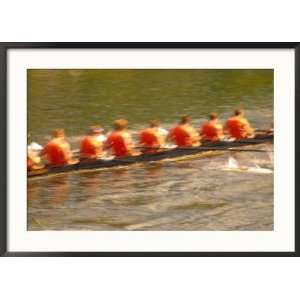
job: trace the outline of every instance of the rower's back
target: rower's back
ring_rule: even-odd
[[[70,145],[65,139],[64,131],[60,129],[58,129],[53,131],[53,136],[51,140],[46,144],[42,152],[42,155],[46,156],[46,158],[51,166],[62,166],[66,164],[71,160],[72,156],[70,149]]]
[[[240,110],[236,110],[233,116],[228,119],[225,126],[230,136],[236,139],[240,139],[254,137],[254,130],[250,125],[248,120],[244,117],[244,113]]]
[[[179,147],[186,147],[199,146],[200,144],[200,137],[198,133],[192,125],[190,125],[191,118],[188,116],[183,116],[180,123],[171,129],[170,133],[170,137],[173,142]]]
[[[217,141],[223,140],[224,136],[222,123],[221,125],[218,120],[218,115],[215,113],[210,113],[209,116],[209,120],[203,124],[200,130],[201,136],[202,139],[206,141],[216,142]]]
[[[127,129],[128,122],[124,119],[119,119],[114,122],[114,131],[110,133],[107,139],[106,143],[105,148],[110,149],[111,149],[114,155],[114,156],[119,157],[130,156],[134,154],[134,147],[131,136]]]
[[[98,157],[102,154],[102,143],[100,139],[98,138],[100,134],[102,134],[103,129],[99,126],[91,126],[90,128],[89,126],[88,134],[81,140],[80,145],[80,158],[83,159],[94,159]]]
[[[160,147],[162,147],[165,141],[165,139],[159,127],[160,123],[156,120],[151,120],[148,128],[144,129],[139,132],[139,142],[140,146],[145,147],[143,150],[144,153],[154,153],[158,151]],[[148,148],[153,148],[151,149]]]

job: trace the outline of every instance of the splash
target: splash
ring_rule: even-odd
[[[223,170],[228,171],[244,172],[248,173],[263,174],[269,174],[273,173],[273,170],[267,168],[263,168],[261,167],[256,163],[255,162],[253,167],[240,166],[237,160],[234,158],[230,156],[227,163],[223,169]]]
[[[238,161],[232,157],[230,156],[228,160],[228,162],[226,166],[227,169],[238,169],[239,167]]]
[[[247,168],[246,172],[247,171],[249,173],[264,174],[269,174],[273,173],[273,170],[266,168],[262,168],[258,165],[256,163],[254,167]]]

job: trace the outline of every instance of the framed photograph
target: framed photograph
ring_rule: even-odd
[[[298,167],[296,140],[296,113],[299,109],[300,63],[299,43],[2,43],[0,48],[1,152],[0,253],[5,256],[299,256],[299,208],[296,182]]]

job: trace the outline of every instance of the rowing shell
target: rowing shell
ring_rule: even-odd
[[[137,156],[119,158],[115,158],[110,160],[102,159],[86,162],[80,162],[75,164],[62,166],[62,167],[48,167],[37,170],[28,171],[28,178],[46,176],[52,174],[56,174],[82,170],[99,169],[131,165],[137,163],[146,162],[163,161],[182,157],[187,158],[200,154],[214,153],[218,150],[222,151],[228,149],[251,145],[255,145],[269,142],[273,142],[273,135],[261,134],[252,139],[246,139],[237,141],[225,142],[225,141],[213,143],[207,143],[198,147],[188,148],[177,148],[156,153],[150,154],[144,154]]]

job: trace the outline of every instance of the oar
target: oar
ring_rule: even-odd
[[[218,151],[218,150],[225,151],[236,151],[241,152],[239,151],[244,152],[262,152],[264,153],[273,152],[273,150],[269,150],[255,149],[249,149],[233,148],[220,148],[218,149],[212,149],[202,150],[205,151],[209,151],[213,150]]]
[[[197,151],[231,151],[236,151],[253,152],[273,152],[273,150],[254,149],[236,148],[231,148],[221,147],[217,148],[213,147],[203,147],[205,146],[197,148]],[[175,149],[180,149],[189,150],[189,149],[193,150],[196,148],[177,148]]]
[[[170,150],[181,150],[188,151],[186,150],[193,151],[197,150],[197,152],[204,151],[235,151],[254,152],[273,152],[273,150],[254,149],[234,148],[218,147],[220,148],[212,147],[208,147],[203,146],[199,147],[179,147],[173,148],[155,147],[135,147],[139,149],[160,150],[165,150],[163,151]]]

